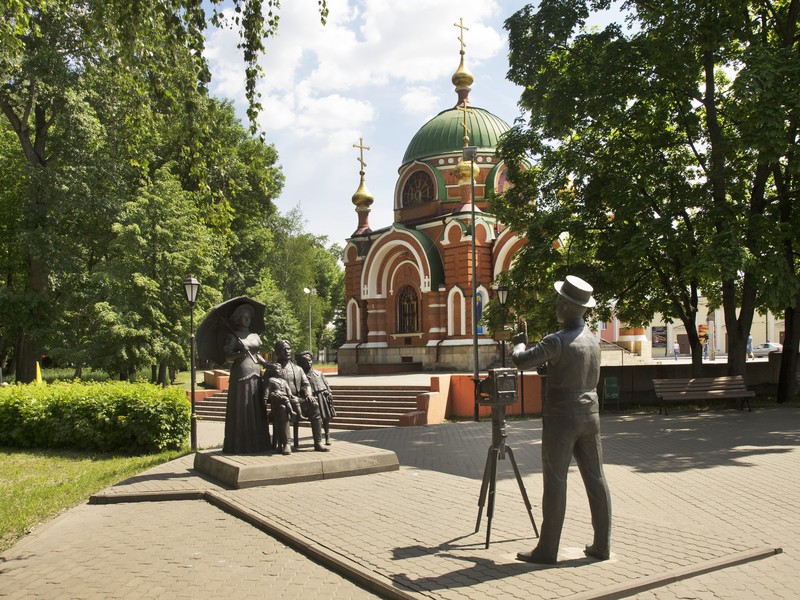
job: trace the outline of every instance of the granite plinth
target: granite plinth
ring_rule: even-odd
[[[329,452],[316,452],[311,448],[304,448],[289,455],[274,453],[246,454],[227,454],[219,450],[201,451],[195,454],[194,469],[235,489],[260,486],[289,484],[299,482],[355,476],[400,469],[396,454],[392,451],[346,442],[338,442],[331,446]]]

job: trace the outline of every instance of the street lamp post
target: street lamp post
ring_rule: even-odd
[[[304,287],[304,293],[308,294],[309,308],[309,352],[313,354],[312,335],[312,322],[311,301],[311,297],[316,294],[316,289],[312,287]]]
[[[190,308],[190,388],[191,400],[190,435],[191,451],[197,451],[197,424],[195,400],[195,389],[196,385],[195,372],[195,344],[194,321],[194,306],[196,302],[200,287],[199,281],[192,276],[184,280],[183,284],[185,296]]]
[[[472,284],[472,322],[473,344],[473,370],[474,392],[474,420],[479,422],[479,400],[480,396],[479,387],[480,383],[479,372],[478,336],[477,323],[477,276],[476,243],[475,184],[475,176],[474,171],[477,146],[465,146],[462,150],[464,161],[470,160],[471,194],[471,227],[472,231],[471,240]]]
[[[506,366],[506,355],[505,336],[506,314],[505,309],[508,297],[508,288],[504,285],[500,285],[497,289],[498,300],[503,311],[503,320],[502,322],[503,336],[501,340],[501,365],[504,369]]]

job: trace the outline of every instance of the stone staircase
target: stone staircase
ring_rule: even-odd
[[[430,391],[430,387],[408,386],[371,386],[339,385],[331,384],[337,416],[331,423],[331,427],[338,429],[353,430],[394,427],[398,426],[402,415],[416,410],[416,400],[417,394]]]
[[[337,416],[331,423],[332,429],[357,430],[391,427],[398,426],[401,415],[415,411],[417,394],[430,391],[429,387],[413,386],[372,386],[338,385],[331,383]],[[195,409],[199,418],[208,421],[224,422],[227,391],[220,391],[213,395],[196,402]],[[300,426],[307,427],[311,426],[307,420],[302,420]]]
[[[198,418],[207,421],[224,422],[225,418],[227,398],[227,390],[223,391],[219,391],[212,395],[205,398],[196,400],[195,405],[195,410]]]

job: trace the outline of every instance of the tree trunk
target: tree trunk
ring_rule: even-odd
[[[797,387],[797,382],[798,344],[800,344],[800,293],[795,300],[795,306],[785,308],[785,335],[778,382],[777,403],[783,403],[794,400]]]
[[[750,334],[755,308],[754,301],[755,291],[750,277],[746,272],[742,286],[741,301],[741,307],[736,306],[735,282],[731,280],[723,281],[723,303],[726,331],[728,335],[727,362],[727,374],[744,376],[746,371],[746,347],[747,339]]]
[[[83,365],[79,364],[75,367],[74,379],[82,379],[83,369]]]
[[[40,336],[48,324],[47,303],[49,295],[49,263],[46,223],[48,215],[47,196],[49,171],[46,167],[48,163],[45,152],[52,120],[48,118],[45,106],[39,103],[32,97],[29,105],[33,107],[33,130],[29,127],[28,114],[22,118],[14,113],[13,107],[6,101],[0,101],[0,106],[18,137],[30,169],[31,180],[24,229],[26,243],[23,251],[27,258],[28,276],[26,290],[32,298],[25,304],[29,314],[25,320],[31,324],[20,336],[18,347],[19,352],[15,354],[17,381],[27,383],[35,379],[35,363],[41,357],[44,344]]]
[[[21,333],[19,337],[15,354],[16,372],[16,381],[20,383],[30,383],[34,381],[36,377],[36,361],[41,357],[41,348],[36,345],[25,333]]]
[[[167,377],[167,361],[164,357],[160,362],[158,368],[158,377],[157,382],[164,388],[168,387],[169,383]]]
[[[0,334],[0,370],[4,373],[8,372],[7,366],[9,355],[9,350],[8,345],[5,338]]]
[[[689,342],[691,352],[692,376],[694,378],[702,377],[704,375],[703,370],[703,351],[698,332],[696,327],[696,323],[693,323],[693,328],[686,327],[688,340]]]

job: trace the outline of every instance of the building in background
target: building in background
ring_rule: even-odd
[[[346,342],[338,352],[339,373],[345,374],[426,370],[461,371],[473,370],[472,274],[476,272],[478,321],[482,310],[493,297],[492,284],[498,274],[509,269],[515,253],[521,248],[525,240],[502,225],[488,210],[488,199],[508,187],[506,166],[496,157],[497,142],[510,125],[487,110],[470,105],[469,98],[473,77],[464,66],[464,47],[462,43],[460,64],[452,78],[456,94],[456,105],[443,111],[422,126],[410,140],[400,167],[394,195],[394,223],[374,230],[368,220],[373,199],[365,183],[364,142],[353,145],[361,151],[360,184],[352,199],[358,218],[356,229],[348,240],[343,254],[346,282]],[[499,362],[499,345],[480,327],[478,331],[478,368],[483,369]],[[465,161],[462,154],[465,145],[478,149],[473,159]],[[474,235],[476,253],[474,264],[471,249]]]

